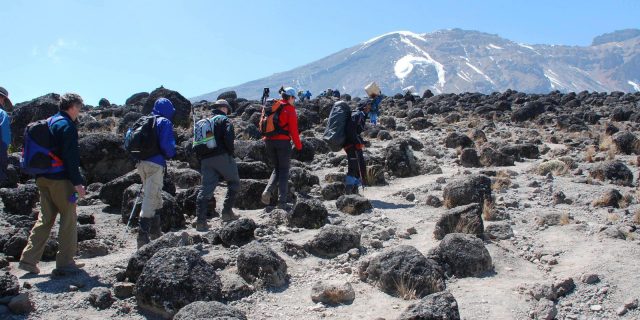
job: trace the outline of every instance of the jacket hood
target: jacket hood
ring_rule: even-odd
[[[172,120],[175,114],[175,109],[171,101],[165,98],[160,98],[155,101],[154,106],[152,112],[154,115],[158,115],[166,118],[170,120]]]

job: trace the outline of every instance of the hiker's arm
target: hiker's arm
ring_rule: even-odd
[[[289,126],[288,124],[289,128],[290,137],[292,138],[295,148],[300,151],[302,148],[302,144],[299,136],[298,127],[298,122],[297,115],[295,110],[292,106],[291,108],[291,112],[288,113],[289,119]]]
[[[5,113],[1,123],[0,126],[1,133],[2,137],[2,143],[3,141],[5,147],[8,147],[11,143],[12,139],[11,134],[10,123],[10,119],[9,115]]]
[[[176,155],[175,140],[172,126],[170,121],[166,119],[162,119],[159,124],[159,137],[160,147],[161,151],[165,158],[169,159],[174,157]]]
[[[230,155],[234,156],[234,142],[235,136],[233,124],[227,118],[226,123],[224,140],[225,146]]]
[[[79,166],[80,168],[80,161],[77,130],[70,125],[66,125],[63,130],[63,144],[61,152],[61,158],[69,178],[74,186],[84,185],[84,181],[80,173]]]

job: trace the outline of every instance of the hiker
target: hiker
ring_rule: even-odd
[[[205,147],[203,151],[196,150],[200,164],[200,171],[202,178],[202,186],[197,197],[197,207],[196,211],[197,215],[196,228],[197,231],[205,231],[208,229],[207,222],[208,204],[219,181],[223,178],[227,183],[228,187],[221,214],[221,220],[224,222],[238,219],[232,209],[235,202],[236,195],[240,186],[240,180],[237,165],[234,159],[234,139],[235,135],[233,125],[227,116],[231,109],[229,103],[223,99],[219,99],[214,104],[213,117],[203,122],[198,120],[198,124],[203,123],[210,123],[211,125],[208,132],[209,138],[213,138],[215,142],[215,147],[211,148]]]
[[[345,184],[345,188],[346,194],[353,194],[358,192],[358,186],[365,186],[366,166],[364,161],[363,152],[365,141],[360,134],[365,130],[367,114],[370,113],[372,101],[367,99],[359,103],[357,110],[352,112],[350,120],[347,123],[345,129],[345,141],[344,150],[347,156],[348,164],[348,169]]]
[[[59,107],[59,112],[46,121],[52,141],[52,163],[56,163],[48,173],[36,175],[36,182],[40,195],[41,211],[29,237],[28,242],[22,253],[18,268],[38,275],[40,271],[37,265],[41,258],[57,215],[60,214],[60,222],[58,236],[59,247],[56,256],[56,267],[53,274],[77,272],[85,264],[75,262],[74,258],[77,248],[77,231],[76,200],[85,196],[84,182],[79,169],[80,163],[77,128],[75,123],[83,106],[83,100],[78,94],[67,93],[61,96]],[[24,147],[28,147],[26,140]]]
[[[138,235],[137,240],[137,247],[140,248],[151,240],[161,236],[161,226],[160,215],[155,214],[157,210],[161,209],[163,205],[162,192],[165,171],[167,166],[166,159],[173,158],[176,154],[175,141],[172,120],[175,113],[175,109],[171,101],[165,98],[160,98],[155,101],[152,113],[155,118],[155,126],[158,148],[157,152],[153,156],[142,159],[137,163],[136,167],[142,181],[144,195],[140,214]]]
[[[308,90],[306,90],[303,95],[302,98],[304,100],[310,100],[312,96],[311,92]]]
[[[338,89],[334,89],[332,92],[333,97],[338,98],[338,100],[341,96],[341,94],[339,90]]]
[[[369,114],[370,120],[372,125],[376,126],[377,124],[379,112],[379,106],[383,98],[381,93],[379,94],[374,94],[370,96],[371,100],[370,99],[371,105],[371,106]]]
[[[10,118],[6,111],[6,110],[12,106],[9,96],[8,92],[4,87],[0,87],[0,137],[1,135],[0,144],[0,186],[4,185],[8,179],[7,175],[8,157],[8,149],[11,142],[11,137]]]
[[[294,104],[296,97],[296,90],[290,87],[280,90],[282,99],[277,101],[268,112],[266,106],[263,110],[260,126],[265,142],[267,155],[270,162],[274,167],[268,183],[261,197],[261,201],[266,205],[270,204],[272,191],[278,184],[278,197],[277,208],[282,209],[286,209],[290,163],[292,151],[291,144],[291,140],[298,151],[302,151],[302,146],[299,135],[298,128],[298,120]]]

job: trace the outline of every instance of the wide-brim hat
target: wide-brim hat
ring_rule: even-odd
[[[228,101],[224,99],[220,99],[216,101],[215,101],[213,105],[213,107],[228,107],[226,108],[231,109],[231,107]]]
[[[3,87],[0,87],[0,95],[3,96],[7,100],[9,105],[12,105],[11,101],[9,97],[8,91]]]

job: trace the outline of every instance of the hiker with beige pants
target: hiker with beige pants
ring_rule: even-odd
[[[85,196],[84,182],[79,170],[80,160],[79,156],[78,135],[75,123],[83,105],[82,98],[76,94],[66,94],[61,97],[59,108],[60,112],[48,119],[43,125],[46,133],[47,125],[53,144],[49,158],[51,169],[41,174],[36,174],[36,184],[40,193],[41,211],[29,237],[27,245],[23,251],[18,268],[36,274],[40,272],[37,265],[41,258],[47,241],[58,214],[60,214],[60,225],[58,235],[59,249],[56,256],[56,268],[53,273],[64,273],[77,271],[85,265],[75,262],[74,258],[77,249],[76,200]],[[25,153],[30,146],[29,139],[25,139]]]

